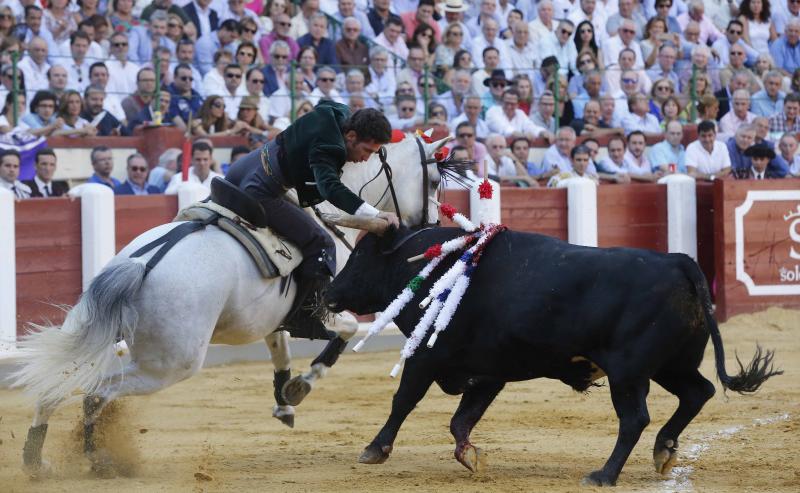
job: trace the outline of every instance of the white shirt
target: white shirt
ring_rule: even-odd
[[[512,119],[509,119],[502,106],[492,106],[486,113],[486,122],[491,132],[499,133],[505,137],[509,137],[515,134],[531,134],[538,137],[547,130],[534,124],[521,109],[516,110]]]
[[[651,174],[652,170],[651,165],[645,153],[644,152],[639,160],[628,150],[626,150],[623,160],[624,171],[633,176],[642,176]]]
[[[269,116],[273,119],[281,118],[290,116],[292,102],[292,98],[287,88],[283,87],[275,91],[270,97]],[[304,93],[295,97],[295,109],[304,101],[308,99],[308,94]]]
[[[577,70],[576,65],[577,55],[578,57],[577,49],[571,38],[566,44],[562,45],[554,33],[552,34],[540,42],[541,58],[543,59],[549,56],[555,56],[558,60],[561,72],[565,74],[568,69],[574,72]]]
[[[704,148],[699,140],[690,143],[686,150],[686,166],[696,168],[698,172],[705,174],[714,174],[719,173],[723,170],[731,167],[730,158],[725,144],[717,140],[714,141],[713,151],[710,153]]]
[[[140,66],[133,62],[125,60],[124,64],[115,58],[112,57],[104,61],[109,73],[109,79],[106,89],[107,93],[115,93],[119,97],[126,97],[136,92],[137,88],[136,80]]]
[[[532,42],[537,43],[541,42],[551,34],[555,33],[559,21],[551,20],[552,29],[548,29],[541,21],[538,17],[534,20],[529,23],[529,37]]]
[[[31,194],[31,190],[29,186],[25,184],[18,180],[16,180],[13,182],[9,182],[4,179],[0,179],[0,186],[12,192],[15,196],[15,198],[20,199],[30,198]]]
[[[210,21],[210,14],[212,9],[211,4],[204,10],[196,1],[192,1],[196,10],[198,19],[200,26],[198,26],[199,35],[203,35],[212,32]]]
[[[201,180],[195,173],[193,166],[189,168],[188,178],[188,182],[202,184],[210,193],[210,183],[214,177],[221,177],[223,176],[211,170],[205,180]],[[164,193],[168,195],[176,195],[178,192],[178,188],[182,181],[182,173],[175,173],[170,180]]]
[[[69,58],[61,59],[59,65],[63,66],[66,70],[68,74],[67,85],[67,89],[77,90],[83,98],[84,91],[89,84],[89,72],[90,64],[86,58],[81,64],[77,64],[75,60],[71,57]]]
[[[47,77],[47,72],[51,65],[45,61],[41,66],[36,64],[30,56],[26,56],[19,62],[18,67],[24,75],[26,91],[32,95],[37,91],[42,90],[47,90],[49,85]],[[31,95],[28,100],[32,99]]]
[[[341,104],[346,104],[344,100],[336,89],[331,89],[329,94],[327,97],[318,87],[313,90],[308,99],[315,106],[320,100],[324,98],[329,99]]]
[[[602,47],[603,55],[603,59],[601,62],[605,68],[618,63],[619,55],[622,50],[626,48],[629,48],[634,51],[636,60],[635,58],[634,68],[639,69],[644,69],[644,60],[639,42],[632,40],[629,46],[625,46],[618,34],[607,39]]]
[[[104,100],[103,109],[111,114],[121,122],[126,121],[126,115],[124,109],[122,108],[120,96],[117,94],[109,93],[107,87],[106,89],[107,92]]]
[[[476,137],[479,139],[485,139],[491,133],[487,124],[484,119],[478,118],[476,122],[473,126],[475,129]],[[467,115],[464,112],[459,115],[451,120],[449,126],[452,132],[455,133],[457,127],[460,123],[468,121]]]
[[[224,79],[223,75],[219,73],[215,67],[204,75],[202,81],[202,89],[201,94],[207,97],[216,94],[224,94],[226,91]]]
[[[406,44],[399,36],[394,44],[393,44],[386,38],[383,32],[375,38],[375,43],[384,47],[391,52],[400,57],[404,59],[408,58],[408,48]],[[390,61],[388,65],[390,66],[395,65]]]
[[[744,124],[751,124],[758,115],[748,111],[744,119],[739,119],[731,108],[719,121],[719,133],[724,134],[727,136],[734,136],[739,127]]]
[[[368,68],[370,76],[370,83],[364,88],[364,92],[369,95],[378,98],[382,105],[390,105],[394,96],[396,85],[394,74],[390,70],[386,69],[383,74],[378,74],[371,66]]]
[[[506,156],[500,156],[500,161],[499,166],[495,160],[493,167],[490,163],[489,169],[489,173],[502,177],[512,177],[517,175],[516,167],[512,159]]]
[[[539,67],[540,62],[538,57],[536,45],[530,40],[525,47],[519,48],[515,45],[513,39],[508,39],[508,53],[510,66],[515,73],[518,72],[528,73],[530,78],[535,67]]]
[[[497,49],[499,53],[499,57],[500,61],[497,67],[505,69],[510,66],[510,57],[508,51],[507,44],[501,38],[497,37],[490,43],[486,39],[483,34],[481,34],[472,39],[472,53],[473,62],[476,66],[483,67],[483,52],[485,48],[491,46]]]
[[[234,121],[237,120],[239,107],[243,97],[247,96],[248,92],[246,88],[246,85],[243,81],[237,88],[234,95],[229,94],[227,87],[222,96],[226,106],[225,108],[227,116]]]
[[[622,125],[626,135],[637,130],[646,133],[663,133],[657,118],[653,115],[649,113],[645,114],[643,118],[633,113],[629,113],[624,117],[622,119]]]

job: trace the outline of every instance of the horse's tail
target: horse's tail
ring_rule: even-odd
[[[714,348],[716,369],[719,380],[724,388],[743,394],[756,392],[764,382],[772,376],[781,375],[783,371],[774,369],[773,363],[774,351],[770,350],[765,351],[757,343],[755,355],[746,367],[736,355],[736,359],[739,367],[739,374],[732,376],[728,375],[725,366],[725,359],[724,348],[718,325],[714,316],[711,298],[706,280],[700,269],[692,259],[686,256],[685,261],[686,266],[684,270],[694,286],[701,305],[706,327],[709,333]]]
[[[132,303],[133,298],[141,288],[145,275],[145,263],[139,259],[127,259],[101,271],[91,283],[87,291],[81,295],[79,302],[69,311],[62,326],[36,327],[43,330],[22,337],[20,346],[22,367],[11,376],[15,386],[24,387],[26,392],[36,398],[40,406],[52,406],[72,396],[78,391],[89,393],[96,391],[115,363],[122,364],[114,348],[115,342],[121,337],[131,343],[138,320],[138,314]]]

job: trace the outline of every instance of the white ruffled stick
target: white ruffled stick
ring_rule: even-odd
[[[405,360],[409,359],[415,352],[424,338],[431,325],[443,306],[442,302],[436,299],[428,308],[405,343],[401,353],[400,359],[390,372],[390,376],[393,378],[397,376]]]
[[[390,304],[370,326],[367,333],[364,338],[353,347],[353,352],[359,352],[363,347],[368,339],[383,330],[393,319],[397,317],[404,307],[413,299],[414,293],[410,288],[406,287]],[[417,276],[426,279],[430,274],[443,259],[444,254],[431,260]]]
[[[470,283],[470,276],[466,273],[458,278],[445,302],[434,323],[434,331],[427,342],[427,346],[431,349],[434,345],[440,332],[446,328],[453,316]]]
[[[453,285],[458,277],[465,270],[465,265],[460,259],[441,277],[436,281],[429,292],[428,296],[422,300],[422,301],[419,305],[420,308],[424,308],[437,297],[446,289],[450,289]]]

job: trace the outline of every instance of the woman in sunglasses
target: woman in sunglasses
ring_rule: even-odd
[[[443,42],[435,48],[434,64],[438,67],[449,67],[453,66],[456,54],[459,53],[469,53],[461,48],[465,33],[465,28],[459,23],[453,23],[448,25],[443,34]]]
[[[83,110],[83,102],[79,92],[72,90],[67,90],[61,97],[57,116],[63,120],[63,126],[51,135],[56,136],[81,137],[95,136],[97,133],[97,128],[93,126],[86,120],[80,116]]]
[[[601,51],[598,45],[596,38],[593,24],[589,20],[585,20],[579,23],[575,31],[574,42],[578,53],[585,51],[591,52],[594,57],[595,61],[601,59]]]
[[[435,38],[435,32],[433,28],[427,24],[421,23],[415,30],[411,38],[407,43],[409,48],[418,47],[422,49],[425,55],[425,64],[429,66],[433,66],[435,61],[435,53],[437,44]]]
[[[225,100],[220,96],[215,95],[207,98],[203,103],[199,112],[199,118],[193,120],[192,131],[192,136],[203,136],[236,135],[245,132],[249,126],[243,122],[232,122],[228,117],[225,110]]]
[[[0,39],[12,36],[16,26],[16,21],[12,9],[8,5],[0,6]]]
[[[661,109],[666,100],[675,95],[675,90],[673,82],[669,79],[664,78],[655,82],[652,87],[650,93],[650,113],[656,116],[660,122],[663,120]]]

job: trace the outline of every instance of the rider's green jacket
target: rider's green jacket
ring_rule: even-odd
[[[340,177],[347,158],[347,153],[341,125],[350,117],[350,111],[347,106],[330,101],[323,100],[312,111],[298,119],[278,136],[278,141],[283,150],[279,158],[281,170],[287,181],[287,185],[296,189],[301,207],[308,207],[326,200],[351,215],[365,202],[340,182]]]

